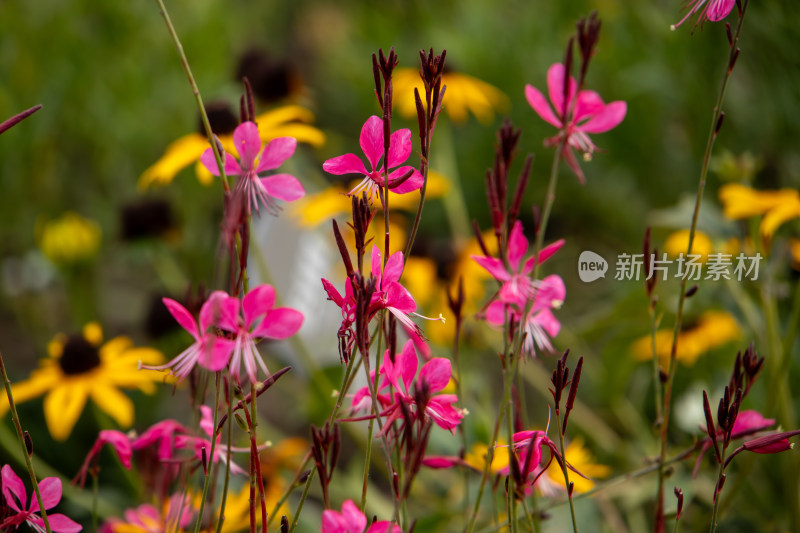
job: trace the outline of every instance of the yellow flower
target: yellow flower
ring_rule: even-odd
[[[502,111],[508,108],[509,102],[508,97],[498,89],[476,78],[456,72],[446,71],[442,77],[442,85],[446,87],[443,103],[443,107],[454,123],[464,123],[470,111],[480,122],[486,124],[494,121],[495,111]],[[394,101],[400,113],[407,117],[416,117],[417,113],[414,92],[414,88],[418,89],[424,104],[425,94],[424,87],[417,70],[410,68],[401,68],[395,70],[393,75]]]
[[[481,443],[475,443],[470,451],[464,455],[464,462],[477,471],[482,471],[485,467],[488,454],[488,445]],[[490,469],[492,473],[497,473],[509,467],[509,449],[505,442],[500,439],[495,447]]]
[[[74,212],[65,212],[61,218],[38,224],[37,230],[39,245],[44,255],[53,262],[57,264],[69,264],[79,262],[93,257],[99,248],[101,237],[101,231],[99,225],[93,221],[85,218]]]
[[[676,257],[687,253],[689,234],[689,230],[685,229],[674,232],[668,236],[664,244],[664,250],[669,256]],[[710,238],[704,233],[696,230],[692,248],[692,254],[701,255],[700,262],[706,262],[708,254],[713,253],[714,248]]]
[[[711,350],[724,345],[740,337],[740,328],[734,317],[724,311],[709,311],[702,314],[694,327],[679,333],[677,359],[687,365],[693,365],[698,357]],[[661,330],[656,332],[656,352],[662,365],[666,367],[668,363],[672,344],[673,332],[669,330]],[[637,360],[644,360],[652,358],[652,352],[651,335],[646,335],[637,340],[632,346],[632,353]]]
[[[347,189],[339,185],[333,185],[324,191],[306,196],[294,202],[287,207],[302,227],[314,227],[324,223],[329,223],[332,218],[351,214],[351,199],[346,193],[354,188],[361,180],[354,180]],[[449,183],[445,177],[431,169],[428,176],[428,183],[426,187],[426,199],[441,197],[449,190]],[[389,207],[391,211],[395,209],[400,209],[408,211],[416,210],[420,195],[411,193],[403,194],[397,194],[390,191]],[[380,202],[378,201],[377,206],[380,212]]]
[[[772,237],[779,226],[791,219],[800,217],[800,192],[794,189],[786,189],[763,191],[759,191],[740,184],[731,184],[720,187],[718,194],[719,198],[722,203],[725,216],[734,220],[764,215],[759,228],[763,238],[768,239]]]
[[[608,465],[594,464],[594,459],[588,449],[584,447],[583,438],[577,437],[565,448],[565,455],[567,460],[576,470],[580,472],[589,479],[583,478],[571,472],[569,478],[574,485],[575,492],[582,493],[589,491],[594,487],[594,483],[592,479],[609,477],[611,469]],[[547,469],[546,474],[550,481],[563,487],[564,481],[563,473],[557,462],[554,460]]]
[[[131,427],[134,419],[134,403],[118,388],[137,389],[148,394],[155,393],[155,382],[164,381],[160,372],[138,369],[140,362],[150,365],[163,363],[163,355],[155,349],[143,347],[136,348],[129,338],[121,336],[102,344],[102,331],[98,323],[91,323],[84,327],[82,335],[58,335],[48,345],[49,356],[41,360],[38,369],[34,370],[28,380],[12,384],[12,392],[16,403],[22,402],[44,395],[44,411],[47,427],[54,439],[62,441],[67,439],[89,398],[123,428]],[[0,417],[8,410],[8,401],[0,401]]]
[[[139,182],[139,190],[144,190],[152,184],[163,185],[170,183],[178,172],[187,166],[196,162],[196,172],[199,180],[206,185],[212,183],[212,176],[199,162],[200,156],[209,146],[207,138],[199,133],[193,133],[180,138],[169,145],[164,155],[141,175]],[[305,108],[295,105],[286,105],[264,113],[256,117],[262,142],[266,142],[278,137],[294,137],[299,142],[307,143],[318,148],[325,142],[324,132],[306,123],[313,120],[313,114]],[[234,154],[235,150],[231,133],[218,136],[226,151]]]

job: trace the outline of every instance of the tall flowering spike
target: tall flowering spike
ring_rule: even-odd
[[[669,27],[673,31],[693,15],[698,14],[698,17],[692,30],[707,20],[714,22],[720,21],[728,16],[736,4],[736,0],[689,0],[686,5],[688,11],[684,17],[677,23]]]
[[[259,213],[259,204],[263,204],[269,212],[276,212],[278,208],[275,199],[293,201],[305,196],[305,190],[296,177],[288,174],[275,174],[259,178],[260,173],[275,170],[286,160],[293,155],[297,144],[296,138],[288,137],[280,137],[266,143],[263,148],[257,124],[248,121],[238,125],[233,134],[233,140],[239,159],[226,152],[224,156],[224,169],[226,174],[239,176],[236,188],[240,194],[234,193],[234,197],[240,197],[246,202],[248,216],[254,208]],[[212,148],[208,148],[201,156],[201,161],[204,167],[215,176],[219,176],[219,171]]]
[[[541,92],[531,85],[526,85],[525,94],[528,102],[542,119],[560,130],[557,135],[546,140],[545,145],[556,146],[563,140],[566,144],[562,155],[582,184],[586,181],[572,149],[579,151],[585,160],[590,160],[597,149],[588,134],[606,132],[618,126],[626,116],[627,104],[623,101],[616,101],[606,104],[596,92],[587,90],[578,91],[578,84],[568,73],[564,65],[559,62],[549,67],[547,81],[550,104]],[[566,110],[565,118],[562,118],[562,110]]]
[[[27,494],[24,484],[9,465],[4,465],[0,471],[0,477],[2,481],[2,495],[10,511],[0,524],[0,531],[13,531],[20,525],[26,523],[37,532],[45,532],[44,521],[40,513],[40,507],[38,499],[32,493],[30,504],[28,504]],[[62,483],[60,479],[55,477],[48,477],[38,482],[44,509],[48,510],[54,507],[60,502],[62,494]],[[54,533],[76,533],[82,530],[82,526],[60,513],[47,513],[48,524]]]
[[[410,128],[394,131],[389,138],[388,163],[383,161],[385,142],[384,122],[380,117],[372,115],[363,125],[360,137],[360,146],[370,166],[369,171],[357,155],[350,153],[324,161],[323,168],[326,172],[336,175],[359,174],[363,176],[362,181],[347,194],[353,195],[365,190],[370,198],[374,197],[385,184],[384,176],[385,170],[389,169],[389,189],[398,194],[403,194],[417,190],[422,186],[424,179],[422,175],[416,168],[407,165],[401,166],[411,155],[412,148]]]

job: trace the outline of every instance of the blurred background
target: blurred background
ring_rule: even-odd
[[[531,231],[531,205],[542,203],[553,154],[542,142],[556,132],[526,104],[524,84],[545,90],[547,67],[561,60],[576,20],[596,9],[604,27],[586,82],[607,101],[624,100],[629,105],[626,120],[613,131],[592,137],[601,150],[584,167],[585,186],[563,167],[547,241],[564,238],[568,244],[544,269],[564,277],[568,297],[557,315],[563,326],[554,346],[586,357],[580,395],[586,404],[572,422],[597,460],[618,474],[641,466],[658,450],[653,430],[652,365],[635,357],[634,343],[650,331],[643,283],[613,280],[617,254],[640,253],[645,227],[653,226],[653,244],[662,250],[668,234],[689,226],[704,145],[728,54],[724,23],[708,23],[692,32],[693,20],[670,32],[682,15],[679,1],[625,2],[612,0],[534,1],[263,1],[178,0],[167,3],[205,102],[237,112],[243,74],[253,82],[260,113],[291,104],[310,110],[325,142],[303,142],[285,168],[301,179],[309,195],[347,184],[321,171],[322,161],[346,152],[361,153],[356,141],[363,122],[377,111],[370,54],[394,47],[402,67],[417,69],[419,49],[447,50],[448,72],[467,75],[492,86],[466,89],[486,98],[477,112],[443,114],[433,140],[431,168],[442,175],[450,191],[427,202],[414,255],[428,260],[434,276],[415,295],[434,317],[470,238],[469,221],[489,230],[484,178],[492,162],[497,129],[507,117],[523,131],[513,177],[521,171],[525,153],[536,155],[522,217]],[[13,381],[25,379],[47,353],[47,343],[58,333],[77,333],[88,321],[100,321],[107,339],[124,334],[173,358],[188,341],[160,306],[161,296],[177,298],[222,286],[224,270],[218,257],[222,186],[201,184],[190,164],[166,184],[142,185],[140,176],[162,156],[170,143],[198,130],[198,110],[156,4],[42,0],[0,2],[0,120],[39,103],[43,109],[0,137],[0,346]],[[724,124],[716,145],[699,224],[717,250],[750,234],[754,225],[724,219],[716,191],[725,182],[741,182],[761,190],[800,187],[800,63],[796,51],[800,10],[796,2],[752,2],[744,24],[740,57],[726,96]],[[701,390],[716,399],[729,376],[734,356],[752,340],[771,364],[762,306],[769,302],[780,328],[789,328],[796,282],[789,237],[799,234],[796,219],[781,228],[767,249],[758,283],[705,282],[687,307],[686,330],[698,327],[706,310],[726,311],[736,323],[734,330],[677,373],[675,450],[690,444],[702,419]],[[257,250],[285,302],[305,310],[312,332],[302,338],[314,368],[293,361],[292,348],[276,347],[268,357],[298,367],[286,380],[305,384],[316,371],[339,381],[335,334],[339,312],[320,289],[318,270],[337,276],[328,216],[316,223],[303,220],[318,204],[285,208],[278,219],[265,214],[256,227]],[[788,531],[797,500],[797,455],[745,461],[733,476],[750,480],[731,489],[724,531]],[[469,442],[488,439],[500,377],[494,355],[502,336],[474,320],[474,312],[492,295],[489,284],[469,315],[462,364],[476,391],[466,402]],[[645,531],[652,512],[653,476],[623,486],[578,509],[584,520],[596,520],[610,531]],[[70,479],[96,434],[99,423],[84,415],[64,448],[55,448],[44,428],[40,398],[20,406],[42,457]],[[295,416],[280,407],[294,403],[294,395],[277,397],[264,414],[279,434],[307,436],[307,419],[317,423],[327,412],[326,393],[304,393]],[[542,428],[548,419],[546,381],[556,358],[545,356],[522,367],[529,389],[524,399],[530,423]],[[676,480],[697,504],[686,517],[686,531],[707,523],[713,469],[709,462],[696,482],[690,479],[691,464],[677,471]],[[610,261],[607,277],[587,285],[577,277],[577,255],[590,248]],[[133,392],[139,429],[176,410],[163,402],[167,391],[156,398]],[[672,328],[678,284],[670,281],[658,287],[664,329]],[[452,335],[425,323],[437,355],[450,354]],[[800,404],[790,393],[791,405],[764,415],[791,426]],[[748,408],[763,409],[770,403],[767,379],[755,386]],[[416,120],[396,110],[393,127],[411,127],[416,148]],[[421,505],[419,515],[433,528],[442,512]],[[797,353],[790,344],[789,380],[798,378]],[[447,487],[432,480],[429,489],[447,498]],[[552,531],[566,518],[556,508]],[[455,443],[441,442],[442,451],[458,452]]]

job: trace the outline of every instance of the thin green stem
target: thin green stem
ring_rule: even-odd
[[[307,498],[311,483],[315,475],[316,469],[311,469],[300,500],[296,509],[294,515],[291,526],[288,533],[292,533],[296,527],[305,502]]]
[[[172,23],[170,17],[163,0],[156,0],[160,10],[161,14],[164,19],[169,33],[174,43],[182,64],[185,73],[187,77],[196,101],[206,135],[212,148],[225,191],[229,193],[230,189],[227,176],[224,169],[223,157],[215,141],[214,136],[199,89],[193,75],[187,58],[180,40]]]
[[[230,469],[229,467],[225,469],[225,475],[223,485],[223,489],[221,497],[220,510],[216,532],[221,533],[225,519],[225,512],[229,487],[230,475]],[[227,437],[226,448],[227,457],[231,458],[232,439],[233,403],[229,397],[227,409]],[[230,382],[228,379],[228,386],[230,391]]]
[[[52,533],[43,502],[39,486],[32,462],[31,456],[28,452],[25,442],[25,437],[21,425],[11,389],[11,384],[6,371],[2,354],[0,352],[0,372],[2,376],[12,416],[12,420],[17,433],[18,439],[25,462],[37,500],[44,527],[47,533]]]
[[[216,449],[216,434],[212,430],[210,450],[207,456],[207,464],[203,465],[204,469],[204,483],[195,526],[194,533],[199,533],[202,524],[203,514],[209,490],[211,479],[210,470],[214,460]],[[212,428],[217,428],[219,420],[219,401],[221,385],[221,372],[215,372],[215,400],[214,407],[213,424]]]
[[[682,326],[683,314],[686,295],[687,277],[681,279],[676,318],[673,334],[667,379],[664,386],[663,407],[663,421],[660,434],[659,474],[656,499],[657,511],[655,526],[655,532],[660,533],[663,529],[664,484],[666,478],[664,464],[667,452],[667,443],[671,409],[672,393],[677,364],[678,337]],[[732,72],[732,65],[735,55],[739,53],[737,45],[740,36],[745,13],[748,5],[748,0],[744,0],[736,29],[731,43],[727,60],[725,64],[725,72],[720,90],[714,107],[699,178],[694,209],[689,234],[687,249],[687,256],[691,254],[698,223],[702,199],[704,193],[711,155],[716,138],[722,113],[722,105]]]
[[[570,487],[569,475],[567,465],[567,459],[565,451],[564,439],[564,435],[561,429],[562,425],[561,423],[559,411],[556,409],[556,417],[558,430],[560,451],[563,459],[561,463],[562,471],[565,482],[565,488],[567,492],[573,529],[574,533],[578,533],[578,529],[574,506],[573,496],[573,492]]]

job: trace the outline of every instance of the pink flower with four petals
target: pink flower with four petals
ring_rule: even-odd
[[[305,195],[305,190],[298,180],[290,174],[276,174],[265,177],[259,177],[260,173],[276,169],[287,159],[293,155],[297,144],[296,139],[289,137],[275,138],[262,147],[257,125],[253,122],[248,121],[241,124],[234,130],[233,139],[239,158],[239,162],[230,154],[224,153],[224,170],[227,175],[239,175],[236,187],[248,200],[248,214],[250,214],[255,203],[255,212],[259,212],[259,203],[263,203],[270,212],[277,208],[274,198],[289,201],[297,200]],[[213,150],[209,148],[201,155],[201,161],[207,170],[216,176],[220,175]]]
[[[0,471],[0,476],[2,480],[2,493],[7,506],[17,514],[11,513],[0,525],[0,531],[9,531],[24,523],[28,525],[38,532],[45,532],[44,521],[40,514],[39,500],[32,493],[30,506],[27,502],[27,494],[24,484],[9,465],[4,465]],[[62,495],[62,483],[60,479],[55,477],[48,477],[38,482],[44,508],[48,510],[54,507],[60,502]],[[82,530],[81,526],[63,514],[55,513],[48,513],[47,518],[50,529],[56,533],[76,533]]]
[[[384,131],[383,120],[377,116],[372,116],[364,123],[360,136],[360,145],[372,169],[368,171],[363,162],[357,155],[350,153],[324,161],[323,168],[326,172],[336,175],[357,174],[364,176],[361,182],[348,193],[349,196],[365,190],[372,199],[385,184],[384,178],[385,166],[394,170],[389,173],[389,189],[398,194],[408,193],[418,189],[422,186],[424,179],[421,173],[413,166],[401,166],[409,157],[412,151],[411,132],[408,128],[399,130],[391,134],[388,155],[388,166],[381,163],[384,153]]]
[[[358,508],[352,500],[348,500],[343,503],[341,513],[330,509],[323,512],[321,533],[365,533],[387,533],[402,533],[400,527],[388,521],[381,521],[373,523],[367,530],[367,518]]]
[[[526,85],[525,90],[526,97],[529,103],[542,119],[561,130],[559,134],[547,140],[546,145],[556,145],[565,137],[567,145],[562,155],[583,184],[585,179],[572,150],[574,148],[583,154],[584,159],[589,160],[597,148],[587,134],[607,132],[620,124],[626,115],[627,107],[625,101],[617,101],[606,104],[596,92],[587,90],[578,91],[577,83],[570,75],[566,101],[564,97],[565,67],[558,62],[549,68],[547,78],[548,91],[552,108],[541,92],[531,85]]]

